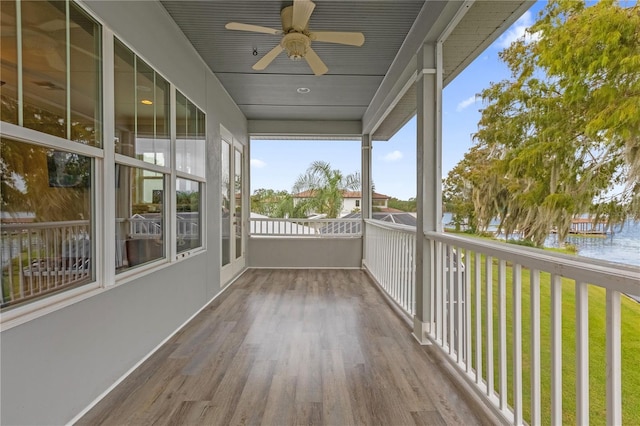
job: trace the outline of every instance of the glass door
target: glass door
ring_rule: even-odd
[[[225,285],[245,267],[245,243],[246,229],[243,218],[244,182],[245,184],[243,160],[244,162],[242,145],[223,138],[221,146],[221,229],[221,283]]]

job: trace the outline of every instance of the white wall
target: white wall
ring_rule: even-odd
[[[248,258],[250,267],[263,268],[360,268],[362,263],[362,238],[314,238],[294,237],[290,238],[282,237],[250,237],[248,246],[249,254]]]
[[[116,35],[202,109],[207,113],[207,136],[206,251],[133,280],[104,290],[98,295],[6,330],[0,336],[1,424],[63,424],[70,420],[110,386],[116,380],[220,291],[220,208],[219,201],[220,123],[247,145],[247,121],[215,77],[208,69],[160,4],[152,1],[89,1],[82,2],[105,25],[113,30]]]

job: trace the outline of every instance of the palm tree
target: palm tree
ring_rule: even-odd
[[[336,218],[341,213],[344,192],[348,190],[360,190],[360,179],[359,174],[355,173],[344,176],[340,170],[332,169],[329,163],[322,161],[315,161],[308,168],[304,174],[299,176],[294,185],[292,191],[295,195],[306,191],[310,196],[303,201],[298,202],[296,209],[306,214],[312,211],[317,213],[324,214],[329,218]]]

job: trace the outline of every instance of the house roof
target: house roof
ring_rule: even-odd
[[[396,213],[388,213],[374,212],[371,218],[386,222],[410,226],[417,227],[417,220],[415,214],[406,212]],[[343,234],[348,233],[357,234],[361,232],[361,222],[334,222],[323,227],[318,231],[322,234],[327,233],[341,233]],[[341,218],[345,219],[356,219],[361,218],[361,213],[352,213]]]
[[[313,190],[308,190],[295,194],[291,195],[295,198],[313,198],[315,191]],[[360,191],[343,191],[343,198],[347,198],[351,199],[353,198],[360,199],[362,195]],[[386,195],[374,192],[372,193],[372,199],[383,199],[387,200],[392,198]]]

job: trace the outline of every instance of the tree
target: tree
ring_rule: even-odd
[[[342,210],[343,196],[344,192],[348,190],[360,190],[360,179],[357,173],[351,174],[344,176],[340,170],[332,169],[329,163],[322,161],[315,161],[308,168],[305,173],[299,176],[294,185],[292,191],[295,194],[306,192],[309,196],[298,202],[296,207],[298,207],[300,213],[306,214],[313,212],[324,214],[329,218],[337,218]]]
[[[273,218],[295,217],[293,199],[291,195],[286,191],[276,191],[272,189],[266,189],[262,188],[254,191],[253,195],[251,197],[251,211],[260,214]]]
[[[400,200],[392,196],[388,201],[388,207],[391,208],[401,210],[407,212],[417,212],[417,203],[416,198],[412,197],[407,200]]]
[[[478,197],[473,188],[480,187],[483,183],[487,165],[487,152],[478,146],[471,148],[449,173],[443,181],[443,206],[445,211],[452,214],[452,221],[455,225],[455,229],[459,231],[464,224],[470,231],[475,232],[478,227],[478,215],[484,217],[482,208],[477,214],[473,200]],[[500,198],[493,199],[492,208],[499,209],[494,205]],[[493,218],[489,217],[485,224],[485,228]]]
[[[489,216],[499,217],[507,230],[518,230],[539,245],[554,226],[561,241],[567,235],[573,216],[588,212],[605,216],[612,222],[620,221],[629,216],[640,217],[640,211],[640,84],[640,6],[623,7],[613,0],[603,0],[588,8],[583,1],[555,0],[549,3],[529,32],[530,39],[520,39],[502,52],[501,57],[511,69],[513,78],[493,84],[481,94],[487,105],[483,110],[476,139],[479,148],[486,153],[484,179],[474,185],[474,204],[481,222]]]

